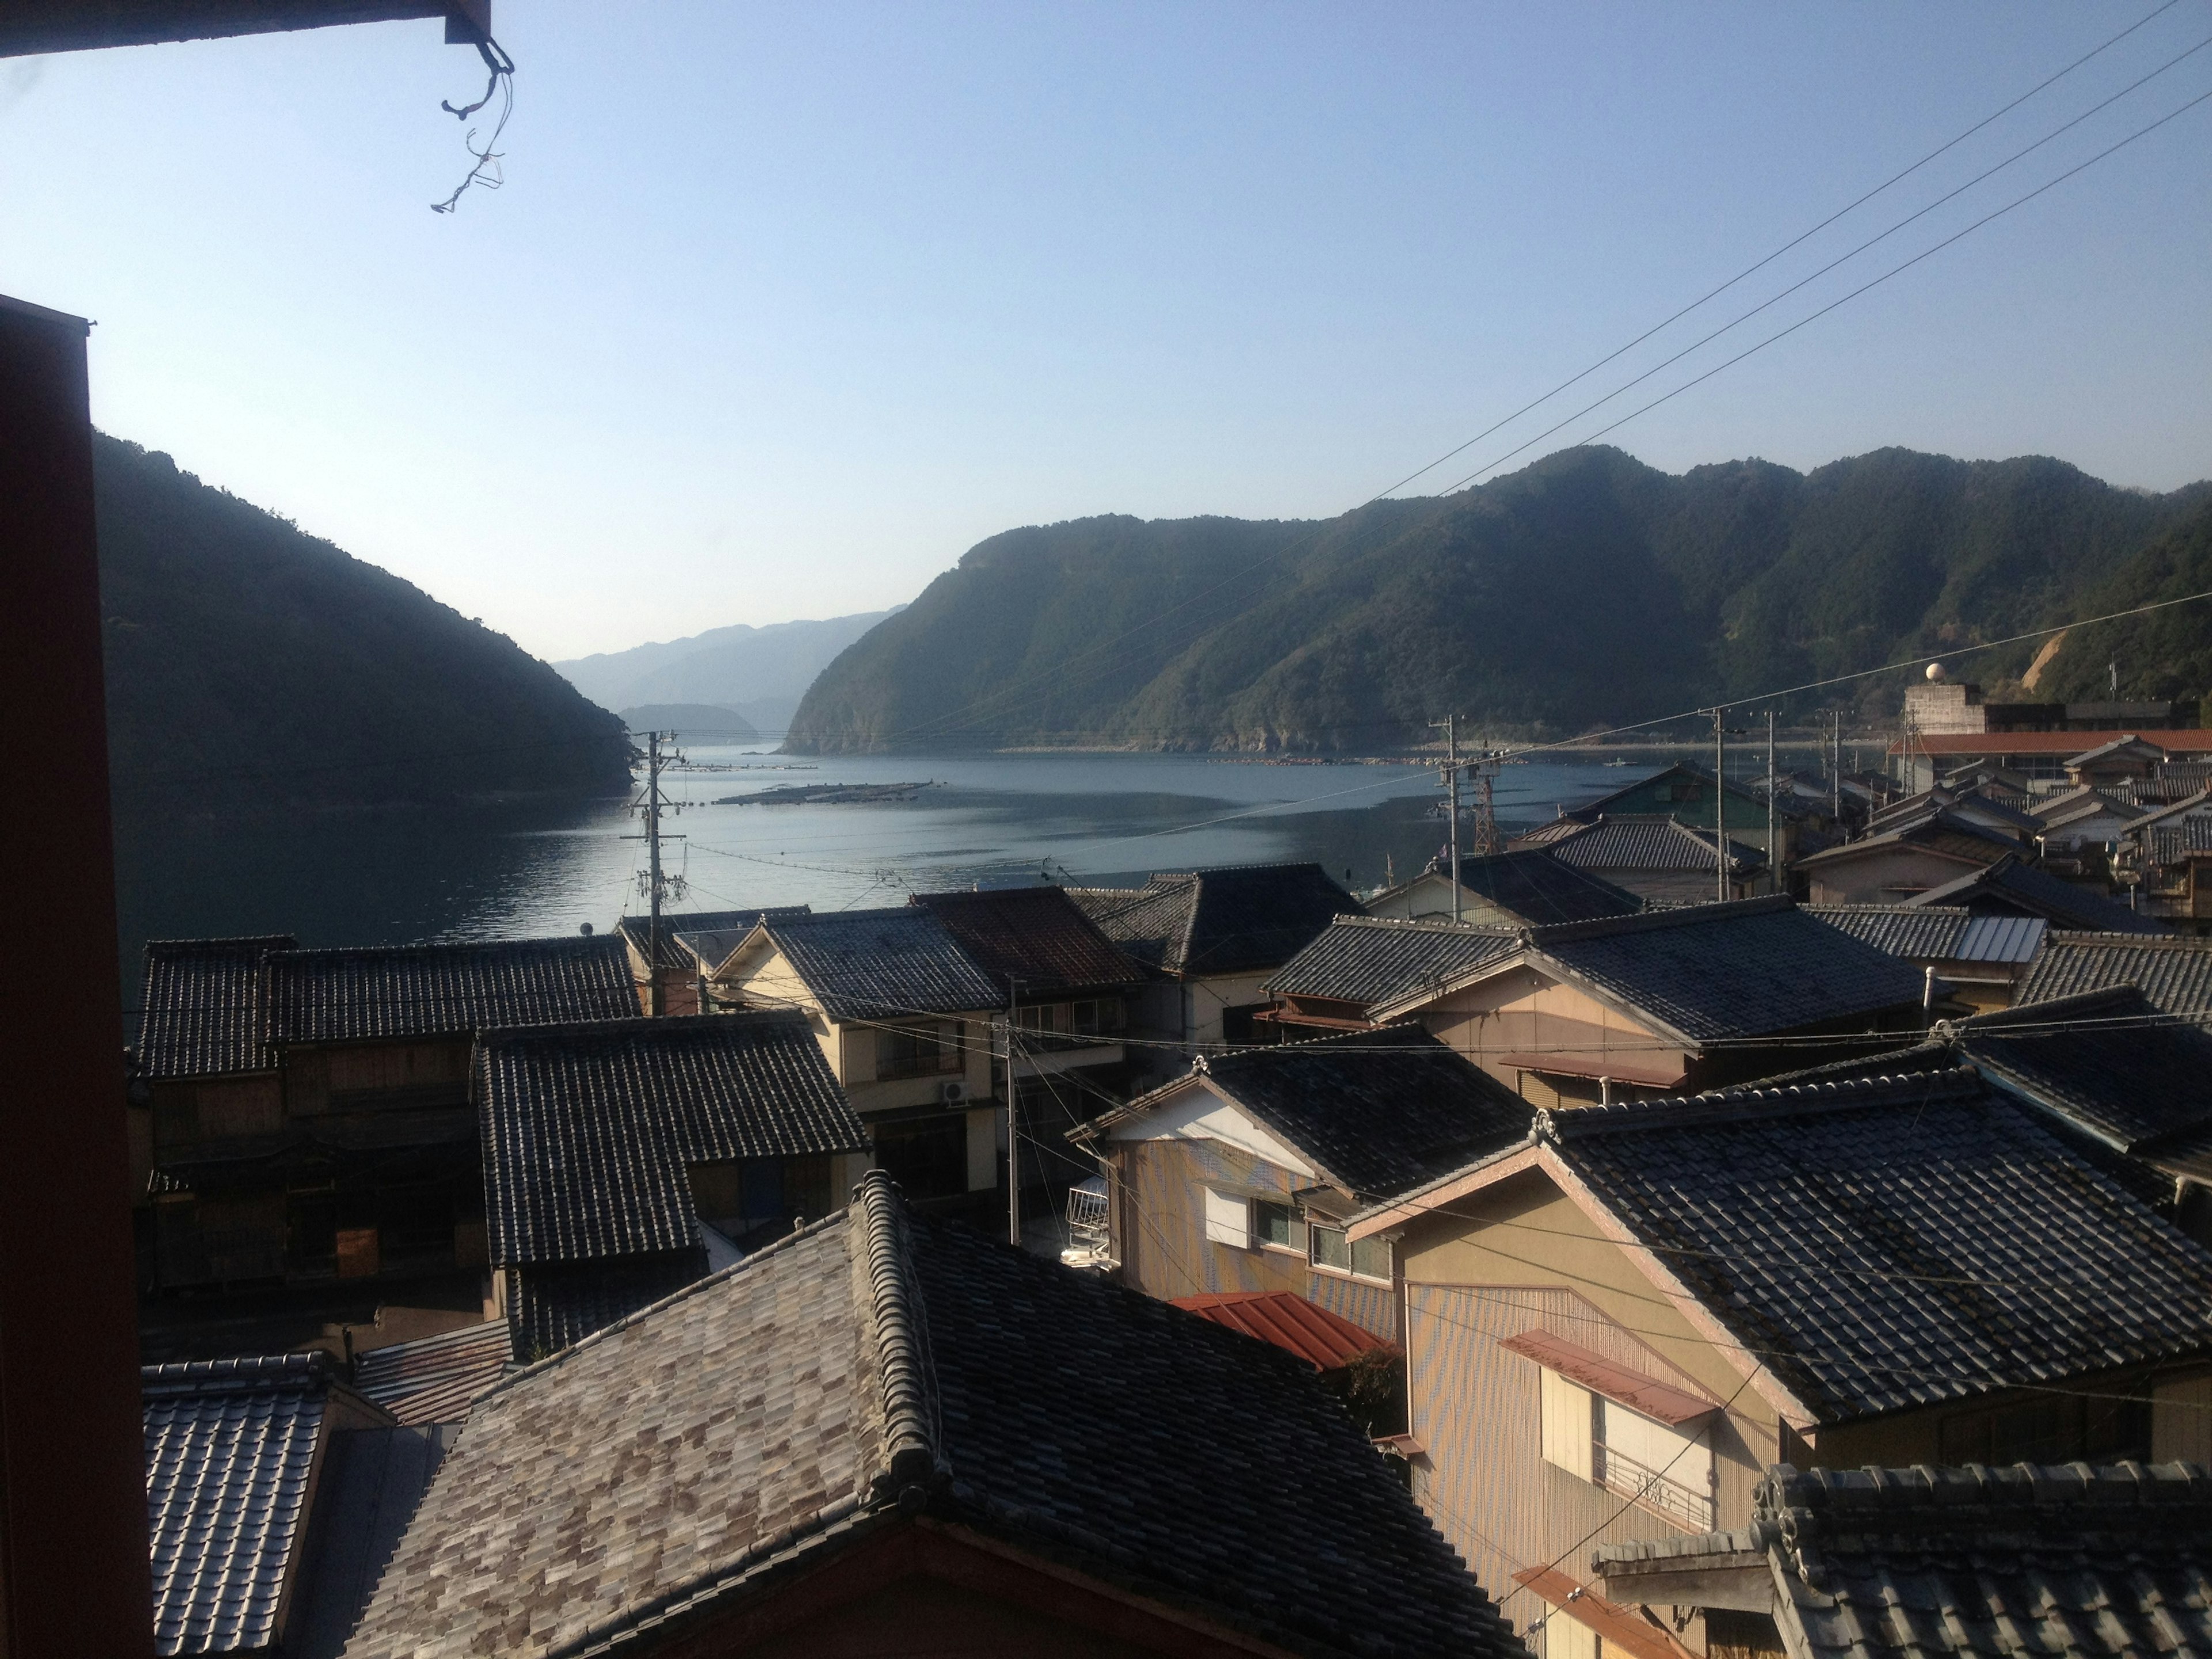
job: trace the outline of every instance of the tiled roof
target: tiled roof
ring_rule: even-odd
[[[2041,946],[2049,926],[2042,917],[1977,915],[1960,907],[1898,907],[1868,905],[1806,906],[1806,913],[1888,954],[1913,962],[1948,961],[2013,964],[2032,962]]]
[[[287,1619],[283,1659],[338,1659],[443,1458],[461,1431],[455,1422],[341,1431],[332,1435],[318,1480],[318,1540],[299,1604]]]
[[[1714,832],[1686,826],[1668,817],[1656,815],[1601,816],[1577,833],[1565,834],[1543,844],[1551,857],[1579,869],[1648,872],[1716,870]],[[1730,872],[1738,875],[1765,866],[1765,854],[1758,848],[1729,837]]]
[[[1141,889],[1068,889],[1069,895],[1109,939],[1136,960],[1167,972],[1196,976],[1269,969],[1285,963],[1340,915],[1358,914],[1358,904],[1316,863],[1219,867],[1195,872],[1154,873]]]
[[[810,914],[810,906],[804,905],[664,914],[661,918],[660,950],[656,966],[666,969],[684,969],[693,965],[677,942],[678,934],[747,934],[764,917],[781,917]],[[623,915],[617,923],[618,933],[641,958],[650,956],[651,917]]]
[[[1540,849],[1529,848],[1461,860],[1461,887],[1501,908],[1526,925],[1541,925],[1636,914],[1643,908],[1643,900],[1583,869]],[[1711,842],[1705,842],[1710,860]]]
[[[879,1020],[916,1012],[952,1013],[1002,1007],[1006,995],[971,961],[941,921],[927,909],[906,906],[826,913],[763,923],[771,940],[832,1018],[842,1020]]]
[[[705,1249],[695,1248],[657,1255],[570,1263],[534,1263],[514,1271],[508,1307],[514,1358],[526,1364],[545,1358],[696,1282],[708,1271]]]
[[[501,1377],[511,1358],[511,1334],[504,1318],[463,1327],[450,1332],[362,1352],[355,1361],[355,1387],[365,1398],[389,1411],[400,1424],[458,1423],[465,1418],[471,1401]]]
[[[2212,1012],[2212,939],[2196,937],[2153,937],[2120,933],[2053,932],[2023,982],[2018,997],[2021,1001],[2048,1001],[2087,991],[2133,984],[2159,1009],[2167,1013]]]
[[[2212,853],[2212,816],[2200,812],[2149,828],[2144,834],[2152,861],[2164,866],[2183,863],[2192,854]]]
[[[917,894],[909,902],[929,910],[946,927],[969,957],[1002,993],[1011,978],[1018,980],[1023,997],[1132,984],[1146,978],[1145,969],[1118,949],[1060,887],[1035,887]]]
[[[1445,981],[1520,947],[1518,933],[1438,921],[1410,921],[1349,916],[1339,918],[1267,981],[1262,988],[1280,994],[1325,998],[1366,1006],[1391,1002]]]
[[[261,963],[270,951],[292,949],[296,940],[282,935],[234,939],[152,941],[147,944],[138,1050],[141,1073],[150,1079],[228,1073],[259,1069],[268,1064],[261,1048],[265,997]]]
[[[2123,1152],[2212,1121],[2212,1035],[2198,1025],[2164,1020],[2139,991],[2124,987],[2054,1001],[2025,1004],[1966,1021],[1959,1028],[1958,1046],[1978,1066]]]
[[[477,1043],[471,1092],[481,1113],[489,1253],[495,1265],[587,1260],[686,1249],[702,1243],[686,1170],[696,1163],[866,1152],[868,1136],[830,1071],[805,1017],[794,1010],[629,1020],[484,1033]]]
[[[1781,896],[1699,906],[1613,921],[1531,930],[1527,938],[1533,951],[1695,1042],[1766,1035],[1921,1002],[1923,974],[1909,964],[1829,927]]]
[[[2073,1465],[1798,1471],[1778,1465],[1759,1490],[1755,1516],[1788,1594],[1778,1610],[1793,1653],[1871,1659],[1936,1654],[2127,1656],[2212,1652],[2212,1473],[2191,1464]]]
[[[1917,896],[1907,903],[2005,911],[2044,917],[2053,926],[2074,930],[2164,935],[2169,931],[2155,920],[2142,916],[2107,897],[2007,855],[1982,870],[1973,872]]]
[[[623,1018],[636,1014],[637,1000],[624,943],[616,935],[278,952],[270,956],[270,1040],[279,1042],[315,1042],[459,1036],[489,1028]]]
[[[1589,1190],[1821,1421],[1844,1420],[2156,1360],[2212,1353],[2212,1252],[2184,1235],[1968,1067],[1720,1091],[1689,1099],[1598,1106],[1542,1115],[1539,1127]]]
[[[305,1505],[334,1370],[328,1355],[315,1352],[144,1367],[142,1381],[148,1511],[153,1575],[155,1649],[161,1655],[266,1648],[274,1642],[283,1600],[307,1522]]]
[[[908,1212],[886,1178],[872,1174],[849,1210],[795,1235],[509,1382],[481,1400],[348,1650],[353,1659],[431,1659],[488,1651],[641,1651],[711,1630],[711,1620],[775,1596],[793,1575],[917,1520],[962,1533],[1181,1617],[1225,1626],[1295,1655],[1516,1656],[1521,1651],[1484,1593],[1305,1364],[1162,1303]]]
[[[1900,846],[1916,847],[1967,862],[1986,865],[2018,853],[2021,843],[2013,836],[1974,823],[1951,812],[1939,809],[1798,860],[1798,867],[1848,862],[1874,853]]]
[[[1525,1136],[1532,1115],[1528,1103],[1438,1039],[1411,1025],[1199,1058],[1194,1070],[1306,1154],[1328,1179],[1352,1194],[1378,1197],[1400,1193],[1475,1156]]]
[[[1319,1370],[1337,1369],[1367,1353],[1393,1352],[1393,1344],[1295,1292],[1256,1291],[1196,1295],[1173,1299],[1172,1305],[1300,1357]]]

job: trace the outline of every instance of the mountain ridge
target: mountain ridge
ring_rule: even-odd
[[[1753,457],[1664,474],[1608,446],[1565,450],[1455,496],[1386,501],[1323,521],[1096,518],[1008,531],[979,543],[908,608],[840,653],[810,689],[786,743],[795,752],[1048,745],[1331,751],[1425,739],[1428,720],[1455,708],[1493,735],[1555,738],[1976,644],[2080,615],[2163,534],[2212,510],[2212,483],[2158,495],[2114,487],[2051,457],[1969,462],[1893,447],[1800,472]],[[2212,690],[2212,649],[2197,684],[2169,641],[2123,685],[2172,682],[2175,696]],[[1877,680],[1848,696],[1796,699],[1785,714],[1841,704],[1894,718],[1897,687]],[[1977,654],[1971,672],[1996,685],[2023,672],[2033,646]],[[2095,640],[2069,638],[2047,673],[2063,674]],[[2212,615],[2174,624],[2212,646]]]

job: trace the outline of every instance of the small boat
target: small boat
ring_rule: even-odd
[[[1624,768],[1632,764],[1626,757],[1616,757],[1601,763],[1607,768]]]

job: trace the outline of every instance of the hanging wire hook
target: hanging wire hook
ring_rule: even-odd
[[[489,72],[484,94],[475,102],[458,109],[448,101],[441,101],[441,108],[463,120],[488,105],[496,92],[504,91],[503,106],[492,134],[482,149],[476,147],[477,129],[471,128],[465,138],[465,144],[477,163],[445,202],[432,204],[434,212],[448,213],[453,211],[460,197],[472,184],[495,190],[503,185],[503,174],[499,167],[500,154],[494,149],[513,111],[514,62],[496,42],[488,37],[477,42],[477,49]]]

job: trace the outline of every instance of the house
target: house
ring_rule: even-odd
[[[2043,917],[1977,914],[1961,906],[1926,904],[1924,896],[1910,906],[1803,906],[1806,913],[1868,945],[1935,974],[1941,985],[1941,1011],[1985,1012],[2011,1006],[2042,946],[2050,924]]]
[[[2169,930],[2155,920],[2142,916],[2087,886],[2063,879],[2009,854],[1993,863],[1966,872],[1904,901],[1907,907],[1963,907],[1973,914],[2042,918],[2053,927],[2075,931],[2115,932],[2162,935]]]
[[[330,1355],[313,1352],[148,1366],[142,1372],[148,1528],[153,1571],[155,1651],[165,1655],[281,1653],[293,1659],[337,1659],[381,1565],[455,1437],[450,1425],[404,1426],[345,1384]]]
[[[2066,873],[2103,873],[2101,858],[2130,827],[2147,815],[2148,811],[2106,790],[2086,786],[2037,799],[2030,810],[2040,826],[2038,840],[2047,865],[2058,859],[2081,860],[2089,856],[2094,868],[2075,867]]]
[[[1869,816],[1866,830],[1875,833],[1942,811],[1969,824],[2010,838],[2025,849],[2048,825],[2023,804],[2016,805],[1999,798],[1999,793],[1980,785],[1954,787],[1947,783],[1887,805]]]
[[[1341,923],[1282,973],[1286,1024],[1326,1018],[1417,1022],[1533,1103],[1566,1106],[1633,1094],[1718,1086],[1865,1050],[1870,1033],[1917,1033],[1925,1025],[1926,976],[1893,957],[1846,936],[1778,896],[1504,933],[1474,928],[1448,939],[1431,923]]]
[[[1926,790],[1943,775],[1978,763],[2001,767],[2043,785],[2089,781],[2068,771],[2069,763],[2087,753],[2081,732],[2061,730],[2014,730],[1946,733],[1921,730],[1888,745],[1889,763],[1907,790]],[[2169,757],[2191,762],[2212,757],[2212,731],[2134,723],[2125,733],[2131,741],[2156,749]],[[2111,767],[2093,764],[2091,773],[2108,779],[2130,775],[2131,763],[2125,758]]]
[[[1364,908],[1368,915],[1399,919],[1454,920],[1490,926],[1520,927],[1633,914],[1644,908],[1640,898],[1593,873],[1552,857],[1547,849],[1533,848],[1461,859],[1457,915],[1455,918],[1453,885],[1447,869],[1433,868],[1369,900]]]
[[[741,939],[765,915],[786,916],[810,914],[809,906],[663,914],[659,920],[658,952],[654,949],[652,917],[624,915],[617,927],[628,951],[631,973],[638,987],[638,1012],[682,1016],[705,1012],[701,987],[703,972],[699,952],[684,944],[681,935],[734,934]],[[653,1007],[653,996],[656,985],[661,999],[659,1008]]]
[[[2212,919],[2212,793],[2201,787],[2142,817],[2128,828],[2112,860],[2112,878],[2126,888],[2141,915],[2188,926],[2201,933]]]
[[[2063,764],[2067,781],[2075,788],[2104,788],[2125,782],[2130,784],[2156,775],[2168,758],[2166,749],[2129,733],[2069,757]]]
[[[1316,863],[1223,867],[1153,874],[1141,888],[1069,888],[1066,892],[1109,939],[1151,972],[1152,979],[1133,1016],[1132,1036],[1193,1049],[1255,1042],[1254,1015],[1269,1005],[1261,983],[1340,915],[1357,914],[1360,906]],[[1154,1081],[1179,1072],[1184,1056],[1161,1052],[1153,1066]]]
[[[1763,774],[1752,787],[1730,780],[1717,792],[1712,774],[1688,763],[1677,763],[1559,815],[1594,824],[1599,818],[1668,818],[1686,828],[1704,830],[1708,848],[1723,807],[1729,837],[1767,854],[1767,803]],[[1797,825],[1810,814],[1794,792],[1778,787],[1776,797],[1780,863],[1786,864],[1795,857]]]
[[[994,1089],[1006,994],[971,960],[941,921],[926,907],[900,906],[765,919],[747,933],[704,981],[710,1008],[719,1010],[795,1009],[805,1016],[839,1086],[867,1128],[875,1164],[890,1171],[915,1199],[930,1202],[965,1202],[966,1194],[1002,1191],[1005,1133]]]
[[[514,1358],[526,1361],[556,1352],[785,1233],[798,1221],[826,1214],[868,1164],[868,1134],[848,1103],[803,1012],[785,1011],[649,1018],[486,1032],[477,1045],[473,1095],[482,1121],[486,1204],[497,1303],[510,1321]]]
[[[2135,986],[2160,1012],[2167,1014],[2212,1014],[2212,939],[2197,937],[2154,937],[2137,933],[2055,932],[2050,933],[2020,988],[2020,1001],[2044,1002],[2120,986]]]
[[[281,940],[157,942],[149,945],[138,1066],[150,1113],[151,1285],[159,1291],[478,1273],[486,1262],[476,1120],[468,1096],[469,1054],[476,1030],[489,1026],[628,1017],[637,1006],[623,943],[615,937],[575,938],[302,951]]]
[[[1274,1026],[1287,1037],[1335,1030],[1365,1030],[1376,1024],[1371,1010],[1426,991],[1438,991],[1474,969],[1519,949],[1520,932],[1473,923],[1346,916],[1338,920],[1261,985],[1277,999],[1274,1006],[1255,1018]]]
[[[1591,1564],[1607,1595],[1649,1605],[1699,1604],[1732,1651],[1910,1659],[1936,1652],[2118,1656],[2212,1650],[2212,1480],[2201,1445],[2188,1462],[1808,1469],[1778,1464],[1759,1488],[1748,1527],[1736,1531],[1603,1547]]]
[[[1520,1649],[1485,1594],[1304,1363],[1185,1312],[916,1213],[876,1171],[850,1206],[507,1381],[483,1398],[378,1588],[348,1659],[434,1659],[488,1652],[905,1656],[917,1652],[1323,1656],[1378,1652],[1506,1659]]]
[[[1085,1173],[1060,1150],[1065,1132],[1086,1117],[1130,1097],[1133,1077],[1152,1068],[1127,1043],[1132,1004],[1142,996],[1151,975],[1105,936],[1063,889],[1041,886],[917,894],[908,901],[936,915],[976,968],[1004,991],[1013,1012],[1013,1053],[1000,1055],[999,1097],[1012,1104],[1021,1154],[1022,1212],[1038,1218],[1062,1212],[1072,1179]]]
[[[1861,839],[1826,848],[1801,860],[1796,868],[1807,884],[1808,901],[1816,905],[1899,904],[2023,851],[2023,842],[2013,834],[1978,824],[1945,807],[1926,805],[1916,815],[1871,832]]]
[[[2178,1455],[2177,1425],[2212,1395],[2212,1254],[1970,1066],[1795,1082],[1538,1115],[1528,1139],[1352,1218],[1350,1237],[1395,1241],[1403,1285],[1415,1492],[1485,1583],[1522,1582],[1523,1622],[1551,1606],[1546,1655],[1589,1653],[1576,1579],[1590,1548],[1748,1528],[1768,1466],[2163,1460]],[[1698,1598],[1678,1593],[1654,1610],[1695,1651],[1736,1650],[1744,1635],[1691,1615]]]
[[[1606,814],[1588,821],[1569,817],[1540,826],[1509,843],[1514,850],[1540,849],[1565,865],[1594,875],[1649,903],[1696,904],[1714,901],[1719,886],[1718,854],[1711,835],[1662,816],[1626,817]],[[1728,849],[1728,893],[1732,899],[1744,897],[1765,888],[1767,865],[1762,852],[1731,832]]]
[[[1079,1127],[1071,1137],[1108,1167],[1110,1253],[1124,1283],[1164,1300],[1237,1291],[1293,1291],[1378,1335],[1396,1334],[1391,1249],[1381,1240],[1355,1250],[1347,1243],[1343,1220],[1376,1199],[1411,1188],[1488,1146],[1520,1139],[1530,1109],[1510,1091],[1417,1028],[1397,1028],[1199,1058],[1187,1076]]]

